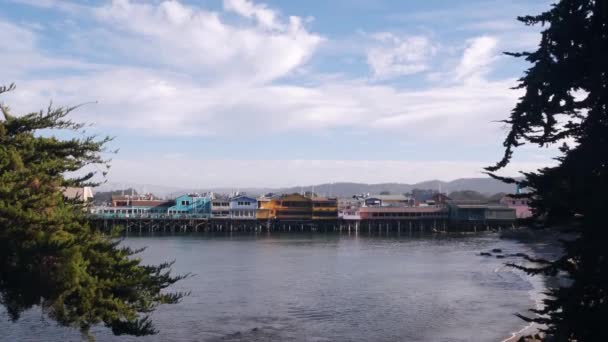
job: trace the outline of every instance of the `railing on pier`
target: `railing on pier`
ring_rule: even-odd
[[[130,214],[128,213],[93,213],[88,215],[94,219],[138,219],[161,220],[168,220],[173,219],[177,220],[192,219],[204,220],[210,218],[210,215],[206,214],[179,214],[157,213]]]

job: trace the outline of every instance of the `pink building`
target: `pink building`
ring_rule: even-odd
[[[507,207],[515,209],[516,213],[516,217],[519,219],[528,218],[532,216],[532,212],[529,204],[530,198],[520,198],[514,197],[510,195],[505,195],[500,201],[500,203],[507,206]]]

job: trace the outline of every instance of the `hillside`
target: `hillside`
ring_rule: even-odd
[[[268,193],[291,193],[305,191],[311,191],[314,186],[314,193],[327,196],[349,197],[355,194],[360,194],[364,193],[377,194],[384,191],[394,194],[410,193],[415,189],[425,189],[440,190],[447,193],[469,190],[474,191],[486,196],[490,196],[497,193],[513,193],[515,189],[512,185],[506,184],[491,178],[463,178],[450,181],[431,180],[412,184],[396,183],[371,184],[347,182],[329,183],[314,185],[296,186],[284,188],[253,187],[239,188],[216,187],[206,188],[186,188],[182,189],[173,187],[150,185],[130,185],[141,192],[150,192],[161,197],[172,197],[189,192],[202,192],[231,193],[237,190],[253,195]],[[122,189],[123,185],[107,183],[103,188],[96,191],[106,191]]]

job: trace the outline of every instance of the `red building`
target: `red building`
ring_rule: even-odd
[[[505,205],[510,208],[515,209],[517,219],[521,219],[528,218],[532,216],[532,212],[529,204],[530,200],[529,197],[515,197],[511,195],[505,195],[500,201],[501,204]]]
[[[359,209],[359,213],[362,220],[402,220],[411,219],[415,220],[426,219],[447,219],[448,215],[448,211],[445,207],[429,206],[424,206],[420,207],[362,207]]]

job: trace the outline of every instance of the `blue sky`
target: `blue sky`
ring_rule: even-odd
[[[526,27],[515,20],[518,15],[538,13],[550,5],[548,1],[390,1],[386,0],[272,1],[229,0],[153,1],[118,0],[108,1],[0,0],[0,83],[16,82],[18,89],[2,98],[17,114],[36,110],[49,104],[70,105],[91,102],[74,113],[75,119],[95,124],[89,132],[116,136],[112,146],[121,150],[114,158],[108,182],[124,184],[162,184],[172,186],[280,186],[340,181],[381,182],[407,182],[480,176],[481,168],[499,159],[505,127],[495,121],[506,118],[521,93],[509,89],[527,66],[523,61],[504,56],[501,51],[533,50],[539,39],[539,28]],[[522,147],[506,174],[535,169],[549,163],[556,150]]]

